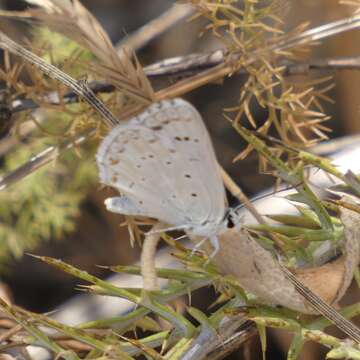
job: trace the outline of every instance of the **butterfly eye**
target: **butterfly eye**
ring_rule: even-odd
[[[186,179],[187,178],[191,178],[191,175],[189,174],[185,174]]]
[[[196,193],[192,193],[191,196],[193,197],[197,197],[197,194]]]

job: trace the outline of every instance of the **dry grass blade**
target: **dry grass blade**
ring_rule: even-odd
[[[118,88],[125,92],[130,98],[135,96],[136,100],[146,104],[150,103],[153,96],[153,91],[147,78],[137,60],[132,61],[131,58],[135,55],[125,48],[119,56],[107,34],[95,17],[77,0],[29,0],[28,2],[38,5],[41,9],[31,10],[20,12],[0,12],[0,15],[27,21],[37,21],[55,31],[63,34],[88,49],[100,60],[101,64],[94,64],[93,68],[105,78]]]
[[[291,273],[288,269],[281,265],[283,272],[293,284],[298,292],[311,304],[311,306],[324,316],[327,319],[333,323],[353,340],[360,344],[360,329],[354,324],[343,316],[333,308],[326,303],[317,296],[307,287],[298,280],[295,275]]]
[[[35,66],[42,72],[50,77],[59,81],[63,84],[71,88],[76,94],[82,98],[96,110],[101,115],[104,122],[110,127],[115,126],[118,122],[118,120],[105,105],[101,100],[97,98],[86,82],[81,82],[74,79],[56,67],[46,62],[36,55],[26,49],[9,38],[4,33],[0,32],[0,47],[9,51],[9,52],[19,56],[26,61]]]

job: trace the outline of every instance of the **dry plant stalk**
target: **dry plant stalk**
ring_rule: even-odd
[[[160,231],[165,226],[161,222],[157,222],[152,228],[150,234],[145,234],[145,238],[143,243],[141,255],[141,270],[143,281],[143,289],[146,291],[150,291],[159,290],[159,285],[157,276],[156,271],[156,267],[155,263],[157,247],[158,243],[159,243],[161,234]]]

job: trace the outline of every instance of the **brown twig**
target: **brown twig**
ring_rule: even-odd
[[[119,52],[124,46],[129,47],[136,51],[143,47],[163,33],[168,30],[179,22],[192,15],[195,11],[194,7],[184,4],[173,4],[169,9],[153,20],[141,27],[133,33],[126,37],[122,40],[116,45],[116,48]]]
[[[208,360],[219,360],[223,359],[228,356],[250,339],[258,333],[257,329],[254,323],[249,320],[242,325],[240,329],[230,336],[217,347],[208,354],[207,357]]]
[[[15,325],[15,326],[1,334],[0,335],[0,343],[1,343],[8,340],[10,338],[17,333],[22,330],[22,326],[20,325]]]
[[[46,148],[45,150],[38,154],[34,156],[25,163],[16,168],[15,170],[0,178],[0,191],[4,190],[9,186],[19,181],[27,176],[33,172],[41,168],[52,161],[56,159],[59,155],[67,150],[72,148],[81,144],[85,141],[95,133],[95,129],[89,129],[79,134],[73,139],[69,139],[57,146],[54,145]]]
[[[252,214],[259,224],[264,224],[265,222],[262,216],[260,215],[255,207],[251,201],[242,190],[234,181],[226,171],[221,167],[220,166],[220,170],[222,177],[223,181],[226,187],[233,196],[238,199],[240,203],[244,205],[248,211]]]
[[[167,98],[179,96],[187,92],[191,91],[208,83],[213,82],[231,75],[237,72],[242,68],[252,64],[267,54],[275,53],[290,49],[294,47],[307,44],[333,36],[346,31],[360,27],[360,14],[355,16],[336,21],[331,23],[310,29],[296,35],[287,37],[273,44],[257,50],[250,54],[239,65],[238,60],[244,55],[240,53],[233,53],[222,63],[212,68],[187,79],[182,80],[164,90],[157,91],[155,98],[158,101]]]
[[[255,334],[256,329],[253,324],[248,321],[243,314],[237,315],[225,315],[221,321],[218,331],[213,331],[205,326],[195,339],[191,343],[186,352],[181,355],[180,360],[207,359],[208,354],[224,354],[224,350],[235,350],[231,346],[231,342],[227,344],[227,339],[231,339],[234,333],[238,332],[243,335],[243,337],[239,336],[237,344],[239,346],[242,344]]]
[[[225,51],[220,49],[210,53],[198,54],[194,54],[166,59],[144,67],[144,72],[148,77],[153,79],[165,77],[188,77],[215,66],[222,64],[225,60]],[[307,75],[313,71],[326,70],[326,71],[347,70],[360,70],[360,57],[338,57],[340,58],[317,59],[301,62],[280,61],[279,66],[285,67],[284,76],[303,75]],[[31,99],[19,99],[12,100],[10,106],[12,113],[37,109],[40,106]],[[91,81],[88,85],[95,94],[102,93],[110,93],[115,91],[115,87],[111,84],[104,81]],[[75,93],[70,91],[63,97],[62,102],[66,104],[79,102],[79,96]],[[246,69],[242,68],[236,73],[239,75],[247,75]],[[43,98],[58,98],[55,93],[50,96],[45,94]],[[51,101],[50,105],[59,105],[61,101]]]

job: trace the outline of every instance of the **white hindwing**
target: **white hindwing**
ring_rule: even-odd
[[[185,226],[194,230],[208,224],[219,225],[223,219],[225,212],[225,192],[210,138],[200,115],[192,105],[181,99],[175,99],[158,102],[150,106],[145,112],[114,128],[105,138],[100,146],[96,157],[100,176],[100,181],[119,190],[121,197],[109,199],[105,202],[109,210],[130,215],[138,215],[156,218],[162,221],[175,226]]]

